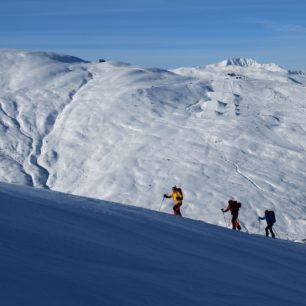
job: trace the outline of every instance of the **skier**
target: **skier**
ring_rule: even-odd
[[[269,235],[269,230],[273,239],[275,239],[275,235],[272,229],[273,226],[276,221],[275,216],[275,215],[274,211],[265,210],[265,216],[263,217],[258,217],[258,220],[266,220],[267,223],[267,227],[265,229],[267,238]]]
[[[182,216],[180,209],[181,205],[182,207],[183,201],[182,203],[183,197],[182,189],[175,186],[172,189],[172,193],[168,195],[169,194],[164,194],[164,198],[173,198],[174,203],[173,210],[174,211],[174,215],[181,216]]]
[[[223,213],[229,211],[231,212],[232,218],[231,222],[232,224],[232,229],[235,230],[236,230],[236,227],[239,230],[241,230],[241,227],[239,223],[238,222],[238,218],[239,210],[241,206],[241,203],[238,202],[233,200],[230,200],[229,199],[227,208],[225,209],[222,208],[221,210]]]

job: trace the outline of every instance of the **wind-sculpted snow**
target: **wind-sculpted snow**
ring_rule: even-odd
[[[35,52],[31,53],[8,50],[0,52],[0,65],[1,75],[0,84],[1,88],[0,105],[0,114],[1,126],[5,129],[2,134],[1,156],[8,156],[13,166],[6,172],[6,166],[1,174],[4,181],[29,184],[35,186],[41,186],[46,187],[46,183],[49,173],[37,160],[41,154],[44,138],[50,133],[62,111],[72,100],[74,95],[91,77],[90,73],[79,64],[85,62],[72,57],[59,55],[51,53]],[[3,157],[3,162],[7,164],[7,159]]]
[[[305,151],[306,145],[305,105],[306,79],[304,74],[292,74],[274,64],[259,64],[252,60],[240,59],[197,68],[180,68],[173,71],[137,67],[117,62],[91,63],[43,53],[36,54],[17,51],[0,51],[1,86],[0,109],[1,147],[0,172],[2,181],[50,188],[55,190],[131,204],[156,210],[171,213],[171,200],[164,201],[161,206],[162,196],[175,184],[182,187],[185,195],[182,211],[185,216],[224,226],[224,220],[220,208],[224,207],[231,196],[242,202],[240,217],[251,232],[258,232],[257,215],[263,215],[264,209],[274,209],[277,217],[277,230],[281,237],[296,240],[305,239],[306,191],[305,187],[306,175]]]
[[[0,299],[2,305],[11,306],[16,305],[47,306],[51,305],[96,306],[131,305],[135,306],[166,305],[184,306],[188,305],[233,306],[271,306],[304,305],[306,297],[305,285],[306,245],[236,232],[197,221],[179,218],[143,209],[92,199],[78,197],[25,187],[0,184],[0,224],[1,228],[0,251]]]

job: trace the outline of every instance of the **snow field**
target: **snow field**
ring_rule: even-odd
[[[179,218],[169,215],[134,207],[25,187],[0,183],[0,218],[1,235],[0,248],[1,283],[0,298],[2,305],[60,305],[179,305],[259,305],[264,306],[303,305],[306,297],[305,286],[305,245],[236,232],[197,221]]]
[[[196,68],[182,68],[172,71],[135,67],[120,63],[108,62],[101,64],[89,63],[70,57],[45,53],[33,53],[9,50],[1,52],[0,68],[4,71],[1,78],[0,115],[1,125],[0,177],[2,181],[48,188],[64,192],[103,199],[158,210],[164,193],[169,192],[173,185],[181,186],[186,197],[182,209],[184,216],[224,226],[224,220],[220,210],[232,196],[242,203],[240,218],[252,233],[258,233],[258,215],[262,215],[265,209],[275,209],[277,221],[276,228],[281,237],[300,241],[305,238],[305,149],[306,145],[305,106],[305,75],[289,72],[274,64],[260,64],[248,59],[231,60],[219,64]],[[164,201],[160,211],[172,213],[172,201]]]

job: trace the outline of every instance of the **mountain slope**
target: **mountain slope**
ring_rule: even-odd
[[[303,305],[306,297],[305,264],[306,252],[305,245],[270,239],[224,229],[197,221],[188,220],[133,207],[25,187],[0,184],[0,220],[1,232],[0,251],[1,281],[0,300],[6,306],[19,305],[136,305],[264,305]]]
[[[31,52],[19,52],[14,50],[0,51],[0,66],[1,74],[0,85],[1,89],[0,106],[1,134],[1,163],[5,169],[1,174],[1,180],[10,182],[11,181],[29,185],[46,187],[46,182],[48,178],[48,173],[37,161],[41,154],[44,139],[51,131],[57,119],[63,111],[71,102],[75,93],[91,78],[91,74],[81,66],[86,62],[70,56],[61,56],[53,53]]]
[[[306,78],[304,74],[295,75],[274,64],[260,64],[248,59],[229,60],[221,64],[195,68],[182,68],[172,71],[135,67],[118,62],[90,63],[70,57],[46,53],[31,53],[11,50],[0,52],[1,78],[0,116],[1,138],[0,173],[2,181],[44,187],[60,191],[131,204],[158,210],[164,193],[176,184],[182,186],[185,196],[183,214],[189,217],[224,226],[224,220],[220,210],[231,196],[242,202],[241,219],[253,233],[258,231],[257,215],[262,215],[265,209],[276,210],[278,230],[282,237],[297,240],[305,238],[306,194],[304,184],[306,177],[305,151],[306,145],[305,107]],[[171,213],[171,201],[165,201],[160,210]]]

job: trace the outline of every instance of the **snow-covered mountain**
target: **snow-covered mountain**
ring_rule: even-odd
[[[233,66],[249,68],[260,69],[268,70],[276,72],[285,72],[285,69],[283,68],[278,65],[272,63],[268,64],[260,64],[253,59],[245,58],[231,58],[233,59],[228,59],[221,62],[215,65],[209,65],[206,67],[226,67]]]
[[[0,251],[0,297],[1,305],[10,306],[25,305],[38,306],[71,305],[75,306],[154,305],[200,306],[204,305],[219,306],[271,306],[304,305],[306,297],[306,280],[305,276],[306,264],[306,245],[236,232],[197,221],[182,219],[148,210],[108,202],[89,199],[21,186],[11,186],[0,183],[0,224],[1,228]]]
[[[306,165],[305,161],[306,135],[306,86],[306,77],[304,73],[294,74],[274,64],[261,64],[249,59],[231,59],[218,64],[192,68],[181,68],[170,71],[153,68],[136,67],[118,62],[90,63],[74,57],[50,53],[12,50],[1,50],[0,55],[0,175],[1,181],[51,189],[64,192],[130,204],[158,210],[164,193],[176,184],[183,188],[185,199],[182,211],[185,216],[224,226],[224,220],[219,208],[225,207],[228,198],[233,197],[242,202],[241,218],[252,233],[258,231],[257,215],[262,215],[266,208],[275,210],[277,218],[277,229],[281,237],[300,240],[305,238],[306,222]],[[161,211],[171,213],[171,201],[163,201]]]

